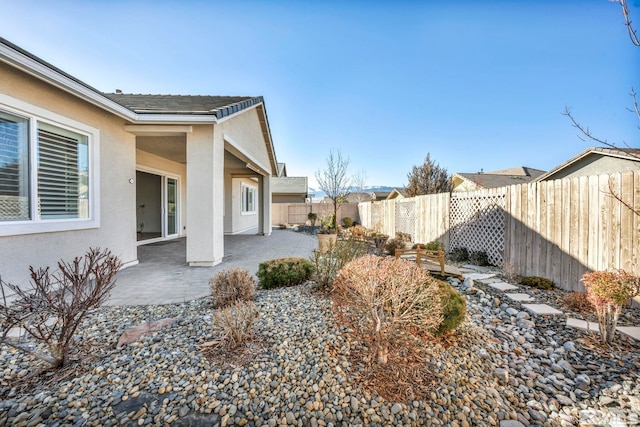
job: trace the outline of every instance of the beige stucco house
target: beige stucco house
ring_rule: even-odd
[[[640,149],[636,148],[619,148],[597,147],[589,147],[575,156],[552,169],[546,173],[538,177],[535,181],[544,181],[593,175],[608,174],[617,172],[634,171],[640,170]]]
[[[278,170],[263,97],[133,95],[120,93],[105,94],[5,40],[0,38],[0,274],[5,281],[24,284],[28,279],[28,266],[53,266],[60,258],[69,260],[84,253],[89,247],[110,248],[128,267],[137,263],[137,244],[186,236],[186,259],[190,266],[211,266],[221,262],[224,253],[223,234],[246,232],[271,234],[271,176]]]

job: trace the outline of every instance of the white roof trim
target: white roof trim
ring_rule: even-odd
[[[191,123],[217,123],[217,118],[213,115],[173,114],[138,114],[121,105],[92,89],[25,55],[0,42],[0,60],[5,62],[24,72],[48,83],[60,89],[127,120],[140,124],[149,124],[166,123],[170,124]],[[233,115],[246,111],[242,110]]]

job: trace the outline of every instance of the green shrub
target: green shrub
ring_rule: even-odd
[[[263,288],[268,289],[287,286],[291,286],[303,283],[311,277],[314,267],[310,261],[303,258],[283,258],[266,261],[260,264],[258,269],[257,276]]]
[[[429,242],[425,247],[425,249],[430,250],[438,251],[439,250],[443,250],[443,248],[442,244],[438,241],[431,241],[433,242]]]
[[[471,251],[469,254],[469,260],[472,264],[480,266],[486,266],[490,265],[488,257],[486,251]]]
[[[555,283],[551,280],[543,277],[533,276],[527,276],[529,277],[524,277],[520,279],[520,284],[527,286],[536,288],[544,290],[550,290],[555,288]]]
[[[216,308],[226,307],[238,301],[250,301],[254,299],[255,293],[255,282],[248,270],[240,268],[236,268],[231,270],[219,271],[210,281],[211,294],[213,301],[213,306]]]
[[[324,292],[332,292],[333,288],[333,280],[340,269],[346,264],[352,260],[366,254],[367,250],[365,242],[359,240],[347,239],[337,241],[335,245],[330,245],[326,252],[314,251],[313,255],[311,259],[315,267],[315,279],[317,288]]]
[[[405,249],[406,247],[406,243],[402,240],[397,238],[387,239],[384,246],[385,250],[391,255],[395,255],[396,248],[397,249]]]
[[[317,219],[317,214],[313,212],[309,212],[307,216],[308,220],[310,221],[312,226],[315,226],[315,223]]]
[[[343,217],[342,220],[342,222],[344,226],[344,228],[348,228],[352,227],[353,223],[353,219],[350,217]]]
[[[459,262],[465,262],[469,260],[469,253],[467,249],[463,247],[457,247],[452,249],[449,255],[449,257],[452,261]]]
[[[455,330],[464,320],[466,315],[466,301],[462,295],[449,284],[443,281],[438,281],[443,311],[443,320],[436,332],[435,335],[440,336],[447,332]]]

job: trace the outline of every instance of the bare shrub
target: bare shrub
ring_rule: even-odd
[[[327,251],[323,253],[317,250],[314,251],[311,259],[315,267],[315,276],[316,286],[318,290],[329,293],[333,292],[333,282],[336,275],[342,267],[352,260],[366,254],[367,250],[364,242],[352,239],[348,239],[338,241],[334,244],[330,245]]]
[[[384,247],[387,252],[391,255],[395,255],[396,249],[406,249],[406,244],[403,240],[396,238],[393,239],[388,239],[386,242]]]
[[[236,301],[235,303],[225,308],[216,311],[213,322],[215,326],[221,329],[225,338],[223,345],[229,349],[233,349],[249,341],[254,336],[254,324],[259,316],[258,310],[253,302]]]
[[[593,304],[589,300],[587,292],[581,292],[575,291],[567,294],[564,298],[564,303],[570,308],[575,311],[580,312],[586,312],[591,313],[595,311]]]
[[[24,289],[14,284],[8,284],[0,279],[0,289],[2,293],[2,301],[0,305],[0,323],[2,330],[0,341],[19,350],[26,352],[57,367],[63,366],[67,363],[69,354],[74,344],[74,335],[77,329],[90,310],[98,307],[107,300],[115,284],[115,275],[123,263],[108,250],[90,249],[82,258],[76,257],[72,262],[58,261],[58,271],[52,273],[49,267],[36,269],[30,267],[31,279],[30,288]],[[40,353],[8,337],[9,330],[16,327],[22,327],[29,336],[46,345],[49,354]],[[7,289],[10,294],[15,294],[15,299],[10,306],[7,301]]]
[[[236,268],[219,272],[210,280],[211,293],[214,308],[220,308],[228,306],[237,301],[252,301],[255,297],[255,293],[256,285],[255,281],[247,269]]]
[[[371,343],[379,363],[387,364],[390,350],[396,345],[402,346],[406,341],[407,334],[422,336],[432,335],[440,326],[443,320],[440,293],[435,279],[425,270],[419,268],[411,261],[389,257],[384,258],[371,255],[365,255],[346,264],[338,273],[334,282],[334,301],[338,316],[354,329],[354,337],[364,343]]]
[[[632,298],[640,294],[640,277],[622,270],[617,271],[598,271],[589,273],[585,273],[582,277],[582,281],[586,287],[589,301],[593,304],[599,322],[601,335],[603,343],[608,343],[613,341],[619,316],[623,306],[629,302]]]
[[[520,278],[520,276],[518,275],[516,266],[514,264],[507,261],[503,261],[501,266],[504,277],[511,283],[515,283],[519,282]]]

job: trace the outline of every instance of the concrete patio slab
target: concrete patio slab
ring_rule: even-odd
[[[588,322],[584,320],[573,318],[567,318],[566,326],[576,328],[578,329],[587,330],[598,333],[600,332],[599,328],[599,324],[596,322]]]
[[[508,283],[504,282],[499,282],[495,283],[491,283],[487,285],[493,288],[496,289],[503,291],[519,289],[518,286],[512,285]]]
[[[552,307],[546,304],[522,304],[523,307],[531,312],[536,315],[561,315],[565,313]]]
[[[472,273],[462,274],[465,279],[470,278],[468,279],[475,280],[480,280],[489,279],[495,276],[495,274],[485,273],[479,273],[475,272],[477,273]]]
[[[527,301],[533,301],[532,297],[528,294],[524,293],[506,293],[505,295],[510,299],[514,301],[520,301],[518,302]]]
[[[638,341],[640,341],[640,327],[625,326],[621,326],[616,328],[618,331]]]
[[[238,267],[246,269],[255,276],[259,264],[266,260],[285,257],[296,257],[309,258],[317,247],[317,239],[306,234],[285,230],[274,230],[270,236],[254,235],[230,235],[224,237],[224,256],[221,263],[213,267],[188,267],[186,260],[186,239],[182,238],[144,245],[138,247],[139,264],[120,271],[116,277],[117,283],[106,305],[149,305],[182,302],[209,295],[209,281],[219,271]]]

